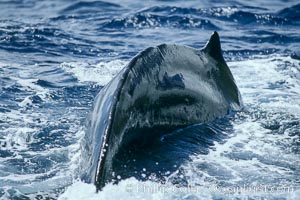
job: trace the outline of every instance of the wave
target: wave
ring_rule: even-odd
[[[300,4],[298,4],[287,8],[285,8],[278,12],[278,15],[290,20],[291,20],[298,23],[300,22]]]
[[[243,8],[231,7],[224,7],[204,9],[190,8],[186,8],[166,6],[156,6],[141,10],[132,15],[127,16],[122,18],[116,18],[105,24],[104,27],[109,28],[123,29],[126,28],[138,28],[167,27],[180,28],[184,29],[189,28],[197,28],[211,30],[221,30],[217,25],[220,21],[223,21],[235,23],[243,25],[250,25],[248,24],[257,25],[288,25],[292,23],[291,18],[284,17],[271,13],[264,14],[260,14],[253,12],[248,11],[244,11]]]
[[[61,11],[61,13],[90,13],[92,12],[104,10],[105,11],[112,10],[116,10],[121,8],[121,6],[117,4],[103,1],[78,1],[80,2],[76,2],[68,6]]]
[[[198,28],[212,30],[217,30],[221,29],[208,20],[206,19],[202,19],[198,17],[186,16],[180,16],[176,15],[170,16],[164,16],[147,13],[138,13],[131,16],[123,18],[115,19],[114,19],[104,25],[104,28],[111,28],[120,29],[127,28],[135,28],[139,29],[143,28],[164,27],[170,27],[183,29],[192,28]]]
[[[62,29],[49,25],[46,26],[42,24],[30,24],[18,22],[10,21],[3,21],[0,28],[0,49],[6,50],[8,52],[31,53],[40,54],[40,55],[47,54],[53,56],[59,57],[65,55],[73,55],[96,56],[101,53],[109,52],[113,51],[110,49],[105,49],[100,47],[102,43],[97,44],[89,40],[76,35],[76,33],[71,34],[71,33]]]

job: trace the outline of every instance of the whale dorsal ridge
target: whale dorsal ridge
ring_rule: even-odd
[[[203,50],[205,52],[218,61],[224,61],[224,59],[222,55],[221,45],[220,43],[220,39],[218,33],[215,31],[214,31],[209,40],[205,46]]]

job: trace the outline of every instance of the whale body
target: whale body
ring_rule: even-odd
[[[241,97],[232,75],[223,57],[218,33],[214,32],[203,49],[196,49],[186,46],[171,44],[163,44],[156,47],[150,47],[141,52],[132,59],[127,66],[104,87],[100,91],[95,100],[94,105],[86,126],[87,130],[83,139],[82,152],[83,157],[82,166],[83,173],[82,177],[85,181],[94,183],[99,191],[108,183],[113,181],[116,175],[113,169],[116,155],[124,149],[129,148],[145,148],[150,145],[154,138],[159,138],[165,134],[180,128],[199,123],[209,122],[234,110],[239,110],[242,105]]]

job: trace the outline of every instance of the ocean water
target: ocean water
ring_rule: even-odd
[[[83,1],[61,0],[44,1],[30,0],[0,0],[0,11],[0,199],[59,199],[63,200],[84,199],[191,199],[299,199],[300,194],[300,1],[292,0],[217,1],[213,0],[202,1],[162,0],[135,1],[131,0],[117,1]],[[171,135],[166,141],[168,147],[173,148],[172,141],[184,141],[188,143],[198,132],[199,138],[196,146],[193,142],[181,149],[174,147],[174,150],[187,152],[188,158],[176,164],[176,170],[164,173],[165,183],[159,182],[150,177],[142,181],[134,177],[122,180],[116,185],[109,184],[98,194],[93,184],[81,182],[78,168],[81,158],[80,142],[85,132],[85,123],[92,106],[94,98],[104,85],[112,79],[128,62],[134,55],[145,48],[163,43],[176,43],[202,49],[214,30],[219,31],[224,56],[234,76],[241,93],[245,108],[241,111],[207,124],[199,124],[183,130],[184,134]],[[147,168],[143,168],[138,174],[146,178]]]

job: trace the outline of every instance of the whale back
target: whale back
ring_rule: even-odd
[[[239,92],[232,75],[222,55],[219,37],[215,31],[205,48],[200,50],[185,46],[163,44],[156,47],[151,47],[138,54],[109,84],[102,89],[95,101],[93,113],[91,117],[85,144],[90,157],[88,170],[85,170],[94,178],[90,180],[94,182],[99,190],[114,178],[112,168],[115,155],[124,148],[142,148],[150,144],[153,139],[176,129],[197,123],[208,122],[225,115],[231,110],[238,110],[242,104]],[[90,143],[93,147],[87,147]]]
[[[120,134],[116,138],[122,138],[122,142],[127,143],[134,138],[138,139],[138,144],[147,145],[150,141],[148,140],[143,144],[142,138],[148,136],[143,134],[135,135],[134,129],[152,129],[159,126],[172,129],[197,123],[205,122],[214,120],[217,116],[223,116],[231,110],[236,110],[240,107],[241,101],[239,92],[232,75],[222,55],[219,37],[215,31],[204,49],[200,50],[185,46],[163,44],[156,47],[151,47],[145,50],[135,57],[127,66],[128,70],[124,78],[116,105],[116,112],[112,129],[113,134]],[[150,138],[160,131],[152,131]]]

